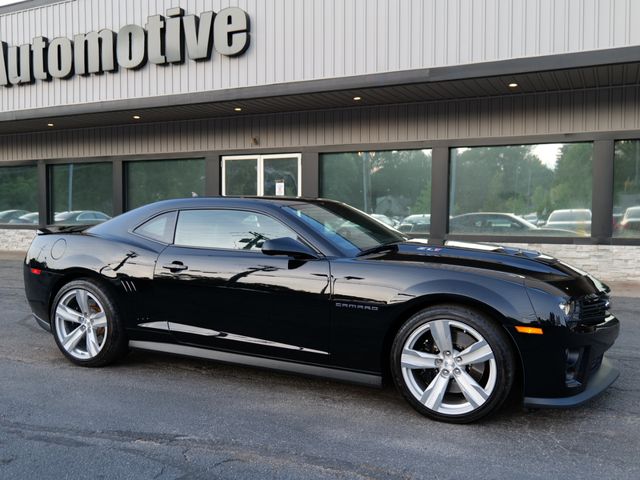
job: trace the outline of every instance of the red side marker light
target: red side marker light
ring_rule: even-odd
[[[32,274],[36,275],[40,275],[42,273],[42,269],[32,268],[30,270]]]

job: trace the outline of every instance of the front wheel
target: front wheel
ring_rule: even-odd
[[[127,343],[115,301],[110,292],[102,285],[95,281],[88,279],[71,281],[60,289],[54,300],[52,310],[52,328],[57,345],[64,355],[75,364],[83,366],[94,367],[104,366],[117,360],[125,354],[127,347]]]
[[[513,384],[515,372],[515,362],[506,333],[483,314],[463,306],[443,305],[425,309],[412,316],[401,328],[394,339],[391,352],[391,371],[394,382],[403,395],[417,411],[433,419],[454,423],[468,423],[479,419],[497,410],[505,401]]]

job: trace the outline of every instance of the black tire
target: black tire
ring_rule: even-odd
[[[51,322],[52,332],[59,349],[74,364],[86,367],[101,367],[111,364],[125,356],[128,350],[128,341],[123,326],[123,322],[114,296],[107,287],[92,279],[78,279],[70,282],[63,286],[57,294],[52,303],[51,316]],[[96,309],[96,304],[103,311],[106,318],[105,328],[96,326],[95,331],[102,329],[103,334],[100,338],[100,348],[96,355],[90,355],[86,333],[84,341],[87,357],[83,358],[70,352],[63,346],[62,339],[66,334],[60,330],[66,328],[67,323],[74,326],[74,322],[63,323],[63,319],[58,319],[56,312],[62,300],[73,297],[73,291],[86,291],[92,307]],[[78,313],[82,313],[78,307]]]
[[[408,402],[420,413],[434,420],[458,424],[474,422],[497,411],[508,397],[513,385],[516,372],[515,359],[507,334],[501,327],[482,313],[464,306],[449,304],[427,308],[415,314],[405,322],[396,335],[391,348],[390,365],[391,375],[396,386]],[[435,338],[443,339],[440,343],[447,345],[446,336],[437,332],[450,331],[452,349],[448,356],[438,348]],[[465,363],[474,357],[469,353],[464,357],[457,355],[472,344],[483,347],[475,352],[479,362]],[[436,366],[422,369],[423,365],[432,362]],[[404,366],[402,353],[406,346]],[[420,355],[415,354],[414,350],[419,351]],[[469,381],[470,376],[476,383]]]

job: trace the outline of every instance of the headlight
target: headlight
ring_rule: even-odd
[[[566,301],[559,304],[559,307],[568,319],[572,316],[575,310],[575,302],[571,300],[567,301]]]

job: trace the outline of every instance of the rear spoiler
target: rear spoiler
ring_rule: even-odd
[[[80,233],[93,226],[96,226],[93,224],[89,224],[87,225],[66,225],[68,226],[60,225],[52,225],[41,228],[37,230],[37,235],[60,234],[64,234],[66,233],[71,234],[76,233]]]

